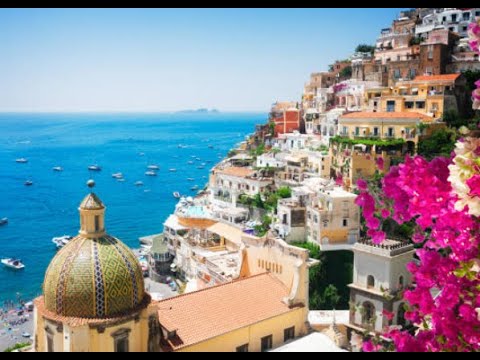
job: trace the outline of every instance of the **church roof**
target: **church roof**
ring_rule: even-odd
[[[295,310],[282,301],[289,293],[285,285],[268,272],[257,275],[178,296],[158,302],[158,311],[160,324],[169,331],[176,331],[176,336],[168,340],[164,347],[166,351],[177,350],[206,340]]]
[[[80,205],[81,210],[82,209],[89,210],[98,210],[106,208],[98,196],[94,193],[89,193],[83,200]]]
[[[43,288],[46,309],[61,316],[85,318],[106,318],[124,314],[139,307],[145,297],[143,273],[135,256],[129,248],[116,238],[106,235],[100,238],[91,239],[79,236],[70,241],[52,260],[46,272]]]

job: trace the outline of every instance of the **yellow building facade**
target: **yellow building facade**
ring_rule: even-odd
[[[442,119],[444,112],[449,110],[462,111],[462,99],[459,104],[459,93],[464,93],[465,83],[465,78],[460,74],[444,74],[440,75],[418,76],[409,81],[399,81],[393,86],[389,88],[368,89],[365,93],[365,109],[369,111],[382,112],[410,112],[422,114],[430,117],[434,119]]]

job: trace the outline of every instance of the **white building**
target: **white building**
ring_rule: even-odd
[[[354,256],[354,264],[353,283],[349,285],[351,302],[355,305],[350,308],[350,322],[348,326],[355,331],[363,332],[364,330],[379,333],[387,326],[396,325],[405,325],[403,297],[398,296],[401,290],[411,283],[411,276],[405,265],[413,260],[414,250],[413,245],[405,242],[387,239],[382,244],[373,244],[371,240],[364,240],[357,242],[353,248]],[[384,314],[384,310],[394,314],[393,319],[389,320]]]
[[[334,108],[326,113],[324,117],[321,118],[320,126],[321,130],[321,141],[323,145],[329,146],[330,138],[336,136],[338,133],[338,120],[341,115],[347,111],[343,108]]]
[[[210,180],[211,198],[212,204],[220,206],[230,205],[231,206],[236,207],[238,197],[243,194],[253,197],[257,194],[265,192],[269,186],[273,184],[273,179],[271,178],[263,177],[255,170],[245,167],[235,167],[230,167],[213,169]]]
[[[444,8],[434,10],[433,12],[423,17],[422,24],[417,25],[415,29],[415,34],[419,36],[426,37],[430,31],[437,29],[446,29],[459,34],[462,37],[468,37],[468,24],[472,22],[476,17],[480,17],[480,8],[461,9],[457,8]]]
[[[286,154],[277,153],[273,152],[269,152],[261,155],[257,157],[256,166],[258,168],[281,168],[285,166],[284,155]]]
[[[279,134],[278,138],[274,141],[274,147],[283,151],[289,152],[297,150],[301,150],[318,147],[321,143],[320,136],[311,134],[301,134],[297,130],[292,133]]]

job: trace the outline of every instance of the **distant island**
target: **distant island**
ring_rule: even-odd
[[[219,110],[217,109],[210,109],[204,108],[200,108],[193,110],[193,109],[177,111],[177,113],[219,113]]]

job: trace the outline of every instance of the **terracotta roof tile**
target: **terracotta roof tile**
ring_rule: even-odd
[[[457,73],[456,74],[452,74],[432,75],[424,75],[416,76],[413,81],[454,81],[462,74]]]
[[[158,305],[159,323],[169,331],[176,331],[176,336],[163,345],[172,350],[176,350],[250,325],[294,310],[283,303],[282,299],[288,295],[288,289],[277,279],[272,274],[265,273],[254,276],[160,301]]]
[[[216,173],[227,175],[239,177],[248,177],[253,175],[254,174],[254,170],[244,167],[229,167],[222,170],[220,170]]]
[[[409,118],[413,119],[417,118],[425,120],[431,120],[432,118],[426,115],[420,113],[414,112],[354,112],[342,115],[341,114],[340,118],[355,119],[368,119],[385,118],[389,118],[393,119],[398,118],[400,119],[405,118]]]

